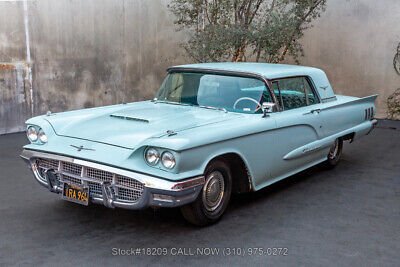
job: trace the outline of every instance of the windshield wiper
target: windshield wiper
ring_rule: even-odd
[[[210,106],[198,105],[193,105],[200,108],[201,108],[209,109],[218,110],[224,111],[225,113],[229,112],[224,108],[214,107]]]
[[[163,103],[175,105],[191,106],[193,105],[185,103],[179,102],[177,102],[165,100],[153,99],[152,102],[157,103]]]
[[[186,103],[170,101],[166,100],[153,99],[152,102],[157,103],[163,103],[177,105],[189,106],[202,108],[216,110],[224,111],[226,113],[228,112],[225,108],[213,107],[212,106],[196,105]]]

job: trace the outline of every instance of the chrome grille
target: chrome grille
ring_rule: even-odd
[[[127,177],[119,175],[116,175],[116,178],[117,184],[127,187],[135,189],[139,191],[142,191],[143,189],[143,184],[137,181],[138,180],[131,179]]]
[[[44,178],[44,170],[49,169],[59,170],[59,161],[55,160],[47,159],[37,159],[36,161],[36,165],[38,168],[38,170],[42,180],[46,180]]]
[[[92,168],[87,168],[87,177],[98,180],[103,181],[107,181],[112,182],[113,174],[109,172],[96,169]],[[127,178],[130,179],[132,178]]]
[[[141,194],[140,191],[132,190],[124,188],[118,188],[118,194],[119,198],[123,200],[136,199],[140,198]]]
[[[82,166],[75,164],[67,162],[63,162],[62,165],[62,169],[64,172],[73,174],[77,176],[81,176],[82,168]]]
[[[85,184],[89,186],[89,191],[91,196],[102,197],[102,182],[110,182],[113,186],[112,190],[117,200],[132,201],[134,202],[139,200],[143,192],[144,187],[142,183],[132,178],[93,168],[80,165],[74,163],[49,159],[38,158],[35,162],[42,180],[45,180],[44,175],[44,171],[51,168],[57,171],[57,179],[60,181],[66,181],[78,184]]]
[[[77,184],[81,184],[81,180],[74,177],[69,176],[64,174],[63,176],[63,180],[66,181],[67,181]],[[59,175],[58,178],[60,181]]]
[[[58,170],[59,166],[59,161],[55,160],[47,159],[37,159],[36,161],[39,167],[46,168],[46,169],[51,168],[57,170]]]
[[[98,196],[101,196],[102,194],[102,188],[100,184],[99,183],[91,182],[87,182],[87,183],[89,186],[90,190],[90,194],[94,194]]]

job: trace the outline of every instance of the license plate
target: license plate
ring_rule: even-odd
[[[62,198],[69,201],[88,206],[89,192],[89,188],[86,186],[64,183],[63,190]]]

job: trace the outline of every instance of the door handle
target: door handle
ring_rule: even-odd
[[[308,112],[303,114],[304,115],[314,114],[315,112],[319,114],[321,111],[321,109],[314,109]]]

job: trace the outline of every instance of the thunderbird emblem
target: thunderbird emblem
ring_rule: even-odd
[[[85,148],[81,145],[82,146],[69,145],[72,147],[76,148],[78,152],[84,150],[96,151],[93,149]]]

